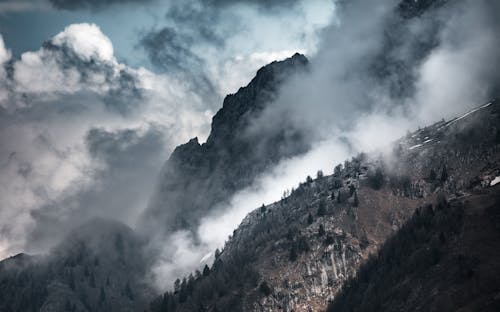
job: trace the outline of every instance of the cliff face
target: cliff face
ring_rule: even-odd
[[[260,69],[255,77],[246,87],[242,88],[235,94],[229,95],[225,98],[223,106],[213,118],[211,132],[206,143],[200,144],[196,138],[176,148],[162,170],[157,189],[151,200],[144,217],[144,224],[154,223],[167,231],[181,229],[189,229],[196,225],[200,217],[229,198],[236,191],[250,185],[255,177],[284,157],[298,154],[306,151],[308,145],[301,133],[286,129],[262,136],[249,135],[246,131],[248,126],[277,95],[280,85],[296,73],[306,69],[308,62],[304,55],[296,54],[292,57],[280,62],[274,62]]]
[[[450,201],[469,198],[473,194],[489,189],[500,172],[500,101],[493,101],[450,121],[443,121],[409,134],[395,143],[392,153],[360,155],[336,169],[334,174],[329,176],[320,175],[301,184],[281,201],[257,209],[246,217],[215,261],[212,267],[202,275],[188,279],[173,293],[168,293],[153,305],[153,310],[188,311],[199,308],[210,311],[229,311],[235,307],[243,311],[318,311],[326,308],[329,301],[335,298],[347,280],[357,275],[360,265],[368,259],[369,255],[377,252],[386,239],[400,230],[418,208],[443,199]],[[491,288],[500,287],[495,279]]]

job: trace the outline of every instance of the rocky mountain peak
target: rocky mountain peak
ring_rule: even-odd
[[[227,137],[234,133],[234,130],[241,130],[246,124],[244,118],[248,115],[264,109],[266,103],[270,102],[276,94],[277,90],[284,80],[298,71],[304,70],[308,64],[307,58],[303,54],[296,53],[295,55],[282,61],[275,61],[265,66],[258,70],[256,75],[247,86],[240,88],[237,93],[228,95],[224,100],[223,106],[215,115],[212,120],[212,125],[211,132],[206,143],[211,144],[223,143]]]
[[[303,55],[297,53],[282,61],[275,61],[261,68],[247,86],[241,88],[234,94],[228,95],[224,100],[222,108],[213,117],[211,131],[206,143],[200,144],[197,138],[177,147],[163,167],[158,187],[145,214],[145,224],[149,222],[161,222],[157,228],[163,228],[167,231],[183,228],[190,228],[196,225],[201,214],[227,199],[236,191],[251,184],[256,176],[284,157],[292,156],[306,151],[308,144],[299,134],[287,129],[278,130],[276,133],[263,135],[259,138],[251,138],[244,134],[247,128],[278,95],[279,89],[286,80],[306,70],[309,60]],[[254,153],[255,149],[262,152]]]

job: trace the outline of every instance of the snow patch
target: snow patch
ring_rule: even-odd
[[[493,186],[499,183],[500,183],[500,176],[498,176],[490,182],[490,186]]]
[[[493,103],[491,102],[490,102],[486,104],[470,111],[460,117],[454,119],[447,123],[445,126],[448,126],[462,119],[463,119],[476,112],[491,105]]]
[[[407,149],[409,150],[413,150],[414,149],[422,146],[422,144],[419,144],[412,146]]]
[[[212,256],[212,252],[208,252],[206,255],[201,258],[200,263],[203,263],[207,261]]]

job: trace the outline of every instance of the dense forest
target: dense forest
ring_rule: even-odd
[[[357,275],[346,283],[338,295],[328,308],[328,312],[363,311],[498,311],[500,307],[500,297],[497,292],[500,285],[500,264],[493,259],[498,259],[500,224],[500,198],[498,186],[473,196],[457,199],[448,203],[442,196],[435,205],[429,204],[416,210],[412,218],[393,236],[387,241],[376,255],[372,255],[361,267]]]

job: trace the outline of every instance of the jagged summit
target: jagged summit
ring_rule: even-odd
[[[263,109],[267,103],[271,101],[276,94],[278,88],[285,79],[298,71],[304,70],[308,64],[307,58],[303,54],[296,53],[295,55],[282,61],[275,61],[259,69],[256,75],[247,86],[240,88],[237,93],[228,95],[224,100],[222,108],[213,116],[212,123],[211,132],[207,140],[209,144],[214,143],[219,140],[223,143],[225,136],[230,134],[229,130],[239,130],[246,125],[244,119],[247,114],[251,114]]]
[[[247,128],[276,97],[282,84],[291,77],[304,71],[309,63],[305,56],[298,53],[287,59],[270,63],[257,71],[256,75],[247,86],[240,88],[237,93],[228,95],[224,100],[222,108],[213,117],[210,135],[205,143],[199,144],[197,137],[176,148],[162,170],[158,187],[153,196],[144,217],[143,228],[152,228],[148,222],[154,222],[157,228],[163,228],[166,232],[178,229],[189,229],[195,227],[201,215],[206,215],[207,211],[229,199],[234,192],[251,184],[256,176],[283,158],[301,153],[307,150],[308,143],[302,139],[301,133],[288,129],[277,129],[275,133],[249,136],[245,134]]]

